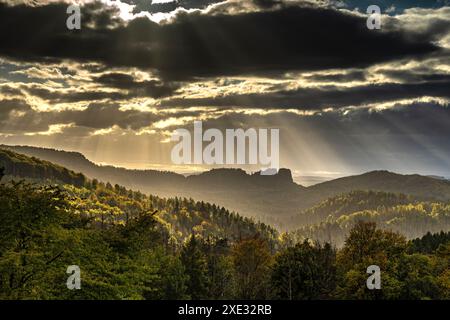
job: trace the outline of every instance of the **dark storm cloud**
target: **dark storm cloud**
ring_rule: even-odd
[[[366,75],[364,71],[358,70],[356,71],[350,71],[345,73],[339,74],[316,74],[309,76],[305,76],[306,81],[307,80],[311,80],[317,82],[340,82],[365,81],[366,79]]]
[[[145,113],[134,110],[120,110],[119,104],[107,103],[91,103],[88,108],[81,110],[69,110],[46,112],[41,112],[34,110],[23,102],[15,100],[2,100],[0,103],[0,108],[7,107],[11,110],[17,110],[24,111],[24,114],[17,118],[11,117],[10,113],[0,112],[0,123],[4,123],[2,131],[17,132],[23,131],[28,132],[36,132],[48,130],[49,125],[56,124],[66,124],[73,123],[77,126],[88,128],[93,130],[109,128],[115,125],[124,128],[138,129],[147,126],[153,122],[162,118],[154,113]]]
[[[7,96],[22,96],[23,94],[21,90],[8,85],[2,85],[0,88],[0,93]]]
[[[125,26],[119,26],[110,11],[98,10],[98,4],[83,7],[83,23],[81,31],[68,31],[65,26],[67,4],[35,7],[0,5],[0,54],[19,59],[42,61],[51,58],[68,58],[81,61],[97,61],[110,66],[128,66],[155,70],[162,78],[173,80],[212,76],[279,73],[294,70],[318,70],[331,68],[364,67],[374,63],[406,57],[418,56],[438,50],[422,33],[420,37],[400,31],[383,32],[367,30],[365,18],[331,9],[293,6],[275,10],[232,15],[219,15],[189,14],[179,15],[173,23],[161,25],[152,22],[146,18],[135,19]]]
[[[67,110],[59,112],[53,112],[50,117],[45,120],[51,123],[70,123],[72,122],[79,126],[87,127],[97,129],[105,129],[116,125],[123,129],[128,129],[137,130],[149,126],[154,122],[168,118],[168,115],[161,112],[143,112],[139,110],[129,109],[131,110],[124,110],[120,109],[120,105],[115,103],[92,103],[84,110]],[[198,115],[198,113],[189,111],[179,110],[181,111],[176,115],[180,117]]]
[[[53,118],[47,120],[56,123],[68,123],[72,122],[79,126],[87,127],[97,129],[102,129],[109,128],[115,125],[125,129],[125,128],[138,129],[147,126],[153,122],[159,120],[161,117],[153,113],[145,113],[135,110],[120,110],[120,106],[114,103],[108,104],[96,103],[92,103],[84,110],[68,110],[56,113],[53,113]]]
[[[282,1],[280,0],[253,0],[253,4],[254,3],[258,6],[259,6],[263,8],[270,8],[274,7],[274,6],[282,3]]]
[[[23,89],[33,96],[36,96],[42,99],[56,103],[72,103],[82,101],[92,101],[108,99],[109,100],[120,100],[125,99],[129,96],[123,93],[117,92],[88,91],[76,90],[68,91],[61,91],[51,90],[43,87],[34,86]]]
[[[354,134],[363,132],[370,135],[380,133],[394,135],[402,134],[423,135],[431,137],[438,136],[445,138],[450,134],[450,109],[446,106],[439,105],[435,103],[430,103],[417,102],[406,105],[398,105],[391,108],[376,112],[372,112],[366,109],[355,110],[349,117],[342,117],[341,125],[350,125],[351,129],[347,134]],[[448,144],[450,147],[450,140]]]
[[[338,110],[317,113],[309,116],[297,116],[288,111],[281,111],[268,116],[264,115],[237,113],[228,113],[219,118],[205,121],[204,127],[208,127],[224,129],[232,127],[241,127],[241,123],[249,123],[255,127],[267,127],[280,125],[281,129],[286,128],[302,131],[306,128],[312,128],[328,136],[327,140],[332,139],[333,135],[340,133],[350,136],[365,134],[370,136],[379,134],[390,135],[408,134],[412,135],[439,136],[447,140],[450,147],[450,140],[446,137],[450,135],[450,107],[434,103],[415,102],[407,105],[396,104],[391,108],[375,111],[373,109],[365,108],[352,109],[345,113]],[[173,129],[178,128],[174,125]]]
[[[45,131],[53,124],[73,124],[76,126],[85,128],[87,132],[100,129],[106,129],[116,126],[125,129],[138,130],[148,126],[157,121],[166,119],[171,116],[163,112],[143,112],[135,109],[123,110],[119,103],[107,102],[103,103],[97,102],[90,103],[85,109],[79,110],[68,109],[64,110],[54,110],[43,112],[34,109],[24,101],[19,99],[4,99],[0,101],[0,133],[40,132]],[[176,117],[199,116],[199,111],[179,110]],[[16,114],[20,112],[20,116]]]
[[[180,0],[168,2],[156,3],[152,3],[152,1],[146,0],[123,0],[122,2],[130,4],[135,5],[134,13],[138,13],[143,11],[146,12],[156,13],[160,12],[165,13],[172,12],[178,8],[191,9],[203,9],[210,5],[216,3],[220,3],[226,0]]]
[[[391,8],[395,11],[402,11],[408,8],[418,7],[425,8],[437,8],[448,5],[450,4],[450,0],[378,0],[375,2],[372,0],[342,0],[344,1],[335,0],[336,3],[340,2],[349,7],[350,8],[358,8],[363,12],[369,6],[375,4],[379,6],[384,11]]]
[[[10,116],[8,115],[13,111],[28,111],[32,109],[23,101],[19,99],[6,99],[4,100],[0,100],[0,122],[6,118]]]
[[[168,2],[154,3],[148,0],[122,0],[122,2],[130,4],[135,6],[133,10],[134,13],[146,12],[155,13],[168,13],[180,8],[185,9],[204,9],[213,4],[222,3],[226,2],[226,0],[176,0]],[[253,3],[257,6],[265,9],[274,7],[274,6],[282,3],[282,0],[241,0],[244,1],[248,1]]]
[[[443,81],[433,81],[422,83],[411,83],[403,84],[391,83],[375,85],[366,85],[347,88],[340,88],[332,86],[317,88],[309,88],[286,91],[280,91],[262,94],[240,94],[214,98],[180,99],[176,98],[161,102],[165,106],[205,106],[269,108],[275,106],[280,108],[315,109],[334,107],[338,108],[352,105],[354,106],[373,103],[416,98],[427,96],[435,97],[450,98],[450,76],[445,76]]]
[[[450,82],[450,75],[442,73],[433,73],[426,69],[423,73],[418,72],[414,72],[403,70],[386,70],[382,73],[390,79],[398,80],[404,82],[412,82],[435,81],[445,81]]]
[[[92,78],[93,82],[101,85],[105,88],[115,88],[119,91],[102,91],[98,88],[94,89],[78,87],[79,88],[71,87],[70,90],[57,88],[52,89],[36,84],[22,84],[19,89],[5,85],[0,88],[3,95],[22,95],[24,91],[29,94],[54,103],[73,103],[83,101],[90,101],[94,102],[100,100],[106,100],[113,101],[124,100],[139,97],[144,97],[161,98],[173,94],[178,87],[174,84],[165,84],[157,80],[141,81],[135,81],[133,77],[129,75],[121,73],[107,73],[100,76]]]
[[[137,81],[131,76],[127,74],[121,73],[108,73],[94,79],[93,80],[101,84],[112,87],[122,89],[128,90],[130,93],[130,95],[139,96],[147,96],[155,98],[159,98],[163,97],[168,96],[174,93],[177,88],[177,86],[173,84],[166,84],[162,82],[157,80],[141,81]]]

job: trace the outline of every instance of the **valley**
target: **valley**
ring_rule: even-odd
[[[368,190],[411,195],[425,201],[446,201],[450,199],[450,181],[418,175],[402,175],[386,171],[375,171],[356,176],[352,176],[331,180],[307,187],[298,184],[293,181],[291,171],[287,169],[282,169],[274,176],[263,176],[258,173],[249,174],[240,169],[214,169],[197,175],[185,176],[171,172],[151,170],[131,170],[109,166],[100,166],[93,163],[79,153],[24,146],[0,146],[0,147],[54,163],[76,172],[80,172],[89,178],[121,185],[131,189],[162,197],[184,197],[207,202],[214,203],[219,206],[223,206],[244,216],[253,218],[275,226],[281,231],[292,230],[302,226],[294,217],[299,215],[301,211],[310,208],[331,197],[357,190],[368,191]]]
[[[416,191],[408,183],[420,181],[430,184],[420,194],[412,195],[382,191],[353,191],[332,196],[306,209],[296,209],[296,214],[286,219],[292,226],[292,231],[284,232],[256,219],[247,217],[217,204],[180,196],[166,197],[135,191],[119,184],[92,179],[54,163],[5,149],[0,149],[0,285],[0,299],[259,299],[448,299],[448,263],[450,232],[450,207],[447,202],[438,199],[446,196],[439,188],[445,186],[420,176],[402,176],[386,172],[368,173],[364,176],[339,179],[316,187],[330,195],[352,188],[373,187]],[[274,198],[268,196],[277,182],[292,194],[278,194],[278,201],[295,193],[302,197],[318,191],[293,184],[289,170],[281,170],[277,176],[248,175],[241,170],[215,170],[183,180],[203,188],[195,191],[210,189],[228,193],[229,199],[245,196],[230,190],[237,187],[254,189],[244,195],[253,197],[246,203],[260,202],[265,195],[265,203],[252,206],[252,211],[263,205],[272,206]],[[395,280],[386,283],[380,294],[364,289],[367,264],[379,264],[385,278]],[[83,290],[66,290],[63,271],[70,265],[80,266]],[[285,284],[291,282],[295,286],[287,291]],[[163,176],[179,177],[170,173],[158,173]],[[382,181],[374,180],[381,175],[386,178]],[[407,267],[407,275],[398,266]],[[436,197],[428,196],[434,190]],[[309,201],[319,201],[319,196]]]

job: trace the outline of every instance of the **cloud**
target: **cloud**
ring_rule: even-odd
[[[96,81],[101,84],[111,87],[128,90],[131,96],[148,96],[154,98],[159,98],[171,95],[176,91],[177,86],[173,84],[166,84],[162,82],[157,80],[141,81],[135,81],[132,75],[121,73],[106,73],[92,80]]]
[[[320,74],[316,74],[305,76],[305,79],[309,81],[320,82],[336,82],[341,83],[357,81],[362,81],[362,82],[366,80],[366,72],[362,70],[350,70],[347,72],[336,73]]]
[[[417,171],[424,167],[448,172],[450,153],[449,135],[450,67],[450,8],[406,8],[400,5],[391,16],[383,16],[382,30],[367,30],[363,11],[339,10],[329,4],[337,1],[281,1],[275,0],[177,1],[178,9],[169,9],[176,4],[156,6],[138,14],[150,1],[112,1],[115,5],[108,6],[99,2],[84,1],[81,31],[68,31],[65,26],[67,1],[47,0],[34,7],[12,1],[0,5],[0,142],[47,145],[78,150],[92,154],[110,154],[109,162],[127,161],[130,154],[146,161],[170,161],[170,144],[159,144],[175,128],[190,127],[193,120],[202,119],[206,128],[281,128],[283,165],[303,170],[318,171],[323,170],[344,172],[382,168]],[[156,14],[170,10],[170,18],[157,23],[149,19],[152,11]],[[140,4],[134,8],[134,16],[130,5]],[[142,150],[150,150],[147,157]]]
[[[127,94],[120,92],[99,91],[83,90],[77,90],[73,88],[69,90],[58,90],[50,89],[45,87],[32,85],[34,86],[28,86],[23,90],[32,95],[40,98],[44,100],[50,101],[54,103],[72,103],[82,101],[114,100],[122,100],[128,98]]]
[[[133,10],[134,13],[146,12],[155,13],[166,13],[174,11],[178,8],[189,9],[202,9],[206,8],[212,4],[217,3],[223,2],[226,0],[188,0],[166,1],[156,2],[145,0],[121,0],[125,3],[135,6]]]
[[[31,110],[31,109],[23,100],[17,99],[6,99],[4,100],[0,100],[0,121],[3,119],[8,118],[11,114],[12,113],[16,113],[25,112]]]
[[[414,83],[394,83],[372,84],[342,88],[333,86],[328,86],[317,88],[311,88],[291,90],[282,90],[266,93],[232,94],[227,96],[223,96],[207,98],[176,98],[165,100],[160,104],[164,106],[202,106],[239,107],[270,108],[275,106],[279,108],[293,108],[306,110],[328,108],[340,108],[348,106],[356,106],[396,100],[418,98],[428,96],[446,98],[450,98],[450,75],[439,77],[439,81],[433,81]]]
[[[71,59],[79,61],[95,61],[111,67],[125,66],[153,70],[166,80],[186,80],[204,77],[253,74],[260,75],[302,70],[320,70],[332,68],[364,67],[377,63],[407,57],[419,56],[437,51],[438,47],[422,34],[418,38],[399,29],[387,31],[372,31],[367,29],[365,18],[359,15],[330,8],[305,6],[285,6],[280,9],[230,15],[180,14],[174,22],[160,25],[145,18],[136,18],[126,24],[117,20],[117,14],[112,7],[105,8],[98,3],[83,6],[83,25],[80,31],[70,31],[65,28],[66,5],[54,4],[38,7],[0,5],[0,36],[2,43],[0,54],[17,59],[45,62],[51,59]]]
[[[82,127],[89,132],[93,130],[107,129],[116,126],[122,129],[128,129],[138,131],[174,117],[195,119],[199,118],[204,111],[195,109],[177,110],[176,115],[170,110],[151,110],[145,111],[133,109],[123,109],[118,103],[108,102],[97,102],[89,103],[85,108],[79,109],[64,109],[60,110],[56,109],[45,111],[36,110],[23,100],[17,99],[4,99],[0,101],[0,132],[20,134],[23,132],[32,133],[48,131],[51,125],[65,125],[72,124],[73,126]]]

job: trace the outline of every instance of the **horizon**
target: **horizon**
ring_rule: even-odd
[[[198,172],[200,167],[175,167],[171,156],[173,131],[185,129],[191,132],[195,121],[202,121],[205,130],[212,129],[223,133],[229,129],[279,129],[279,167],[289,167],[298,176],[343,176],[381,169],[396,172],[450,177],[450,108],[450,7],[447,1],[380,1],[380,16],[366,13],[368,1],[246,0],[242,2],[210,0],[145,4],[140,1],[84,1],[79,8],[86,19],[69,28],[68,0],[45,0],[36,7],[25,1],[15,2],[0,0],[0,36],[4,39],[0,54],[0,144],[33,145],[81,152],[94,162],[131,168],[160,168],[182,172]],[[380,22],[379,27],[370,25],[376,17]],[[242,166],[246,170],[259,170],[255,167]],[[14,37],[9,33],[11,29],[18,30]],[[63,48],[59,42],[62,35],[65,40]]]
[[[54,149],[56,148],[49,147],[26,145],[8,145],[0,143],[0,148],[3,146],[14,148],[15,147],[27,147],[45,150],[57,151],[71,153],[77,153],[83,156],[88,161],[98,166],[111,167],[128,170],[147,170],[151,171],[168,172],[179,174],[188,177],[186,176],[198,175],[202,173],[217,169],[241,169],[248,175],[259,172],[257,169],[253,170],[242,166],[214,166],[216,167],[195,165],[189,166],[179,166],[175,165],[163,167],[160,165],[153,165],[145,164],[145,166],[134,166],[121,163],[114,163],[96,162],[83,153],[76,150]],[[368,173],[380,171],[385,171],[396,174],[403,175],[419,175],[439,179],[450,180],[450,176],[440,175],[431,173],[413,172],[398,172],[381,168],[375,168],[371,170],[348,173],[340,173],[323,171],[306,173],[302,174],[288,167],[280,167],[280,169],[289,169],[294,182],[302,186],[307,187],[341,178],[362,175]]]

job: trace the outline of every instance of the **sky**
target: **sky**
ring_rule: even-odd
[[[280,163],[298,175],[340,176],[381,169],[404,173],[430,174],[450,177],[450,4],[447,0],[433,1],[231,0],[188,0],[170,1],[130,0],[74,1],[52,0],[0,0],[0,144],[41,146],[81,152],[94,162],[134,168],[149,168],[190,172],[206,168],[174,166],[170,158],[172,131],[181,128],[193,129],[193,121],[202,120],[204,128],[280,128]],[[375,3],[382,9],[381,30],[371,30],[366,27],[366,8]],[[81,30],[67,30],[66,25],[68,4],[81,4]]]

